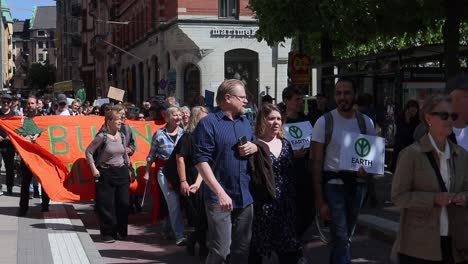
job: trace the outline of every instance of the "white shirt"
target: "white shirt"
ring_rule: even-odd
[[[341,116],[335,108],[331,113],[333,117],[333,130],[331,138],[325,152],[323,169],[324,171],[339,172],[339,163],[341,148],[342,131],[361,133],[359,127],[358,123],[356,118],[347,119]],[[312,134],[312,139],[310,140],[320,143],[325,143],[325,117],[321,116],[316,122]],[[372,120],[367,116],[363,114],[366,125],[367,133],[369,135],[375,135],[375,129]],[[343,184],[342,179],[333,179],[327,183],[339,184]]]
[[[67,109],[66,109],[63,111],[56,110],[56,115],[65,116],[70,116],[70,111]]]
[[[453,128],[453,131],[455,135],[457,140],[457,144],[462,147],[466,150],[468,151],[468,126],[464,127],[466,128]]]
[[[450,147],[446,139],[444,152],[440,151],[430,133],[428,133],[431,144],[436,151],[439,159],[440,168],[439,169],[443,180],[448,191],[450,191],[451,180],[449,168],[448,163],[449,165],[450,153]],[[449,222],[447,212],[447,208],[442,206],[440,217],[440,236],[448,236]]]

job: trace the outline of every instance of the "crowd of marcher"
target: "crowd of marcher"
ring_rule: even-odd
[[[300,89],[291,86],[284,89],[281,104],[275,105],[266,97],[256,109],[254,124],[244,113],[249,102],[244,83],[238,80],[225,80],[219,87],[215,98],[217,106],[211,113],[202,100],[196,105],[180,107],[173,96],[162,102],[156,98],[143,102],[140,111],[131,111],[122,104],[106,104],[96,107],[76,99],[69,101],[65,95],[59,95],[53,103],[47,98],[28,97],[25,109],[14,103],[15,98],[7,94],[2,95],[0,117],[16,115],[33,116],[53,114],[58,115],[104,115],[104,124],[86,150],[86,157],[96,182],[96,212],[99,217],[101,237],[107,243],[127,239],[128,211],[138,209],[140,196],[129,196],[129,185],[134,179],[129,159],[135,153],[135,144],[131,129],[124,122],[129,117],[136,120],[165,120],[165,126],[154,133],[143,178],[157,182],[167,205],[168,216],[163,229],[163,236],[174,241],[176,245],[186,246],[189,254],[194,256],[198,245],[199,254],[208,263],[262,263],[262,258],[276,254],[280,263],[308,263],[302,252],[305,241],[303,235],[318,215],[318,220],[329,223],[331,239],[329,263],[351,263],[351,243],[360,210],[369,194],[372,200],[373,176],[362,167],[357,171],[346,171],[339,168],[343,132],[376,136],[373,113],[368,107],[368,97],[358,99],[356,85],[352,79],[342,78],[335,85],[335,109],[327,109],[326,97],[317,95],[317,107],[309,113],[304,113],[304,97]],[[431,95],[420,105],[419,101],[409,100],[397,120],[394,155],[389,169],[394,172],[391,194],[393,203],[401,209],[400,230],[391,256],[400,263],[464,263],[468,248],[464,223],[468,190],[468,106],[468,76],[460,75],[446,83],[451,95]],[[293,150],[291,142],[286,139],[284,125],[302,122],[310,123],[311,133],[310,144]],[[7,194],[11,194],[14,176],[14,150],[6,133],[0,129],[0,152],[5,163]],[[33,175],[25,164],[21,163],[21,194],[19,216],[24,216],[28,211],[29,188]],[[42,190],[42,211],[48,211],[49,198]],[[152,175],[153,162],[161,169]],[[187,225],[194,226],[193,232],[188,233]]]

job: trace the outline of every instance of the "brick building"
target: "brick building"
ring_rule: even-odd
[[[100,70],[96,69],[96,73],[100,71],[101,75],[96,74],[96,79],[100,79],[101,93],[105,94],[109,84],[126,90],[127,101],[138,103],[145,99],[157,94],[174,95],[184,104],[190,105],[196,95],[205,95],[206,90],[215,92],[219,84],[226,78],[236,78],[244,80],[251,95],[256,99],[265,92],[265,86],[278,87],[277,95],[281,95],[282,88],[287,85],[287,55],[290,49],[290,42],[285,43],[277,50],[271,48],[264,42],[258,42],[255,36],[258,26],[252,12],[246,8],[248,0],[131,0],[97,1],[109,3],[107,16],[101,16],[99,20],[106,20],[105,30],[101,30],[99,41],[90,44],[96,48],[102,46],[104,57],[100,59],[105,62]],[[105,70],[106,78],[102,74]]]

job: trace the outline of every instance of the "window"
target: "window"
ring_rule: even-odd
[[[238,11],[239,3],[238,5],[239,0],[219,0],[219,17],[230,18],[238,18]]]
[[[37,33],[38,36],[45,36],[45,31],[41,30],[40,29]]]
[[[38,61],[42,61],[40,62],[44,61],[44,54],[43,53],[39,53],[38,56]]]
[[[44,43],[41,41],[38,42],[38,47],[39,49],[43,49],[44,47]]]

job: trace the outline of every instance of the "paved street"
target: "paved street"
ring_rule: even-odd
[[[49,213],[40,213],[40,199],[37,198],[30,200],[30,209],[28,215],[22,218],[15,217],[19,201],[19,186],[14,187],[14,196],[0,196],[0,243],[1,263],[145,263],[202,263],[198,257],[190,257],[185,253],[185,248],[175,246],[173,242],[163,239],[160,232],[161,224],[151,226],[149,208],[151,201],[147,202],[142,213],[130,215],[129,237],[127,241],[118,241],[112,244],[105,244],[100,241],[98,226],[98,221],[93,211],[93,207],[91,202],[70,204],[52,203]],[[360,228],[353,244],[353,263],[388,263],[387,258],[391,248],[391,244],[366,236],[370,232],[364,228]],[[327,263],[328,249],[315,235],[316,231],[312,227],[304,237],[310,242],[305,246],[304,251],[310,263]],[[277,263],[275,257],[265,259],[263,263]],[[0,182],[4,182],[4,173],[2,172]],[[377,209],[368,209],[376,213]]]

